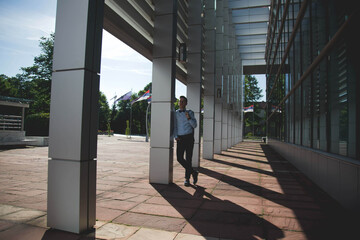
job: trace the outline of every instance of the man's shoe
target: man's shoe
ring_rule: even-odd
[[[198,176],[199,172],[195,171],[192,173],[194,186],[196,184],[198,180]]]
[[[188,187],[189,185],[190,187],[190,183],[188,179],[186,179],[184,183],[184,186]]]

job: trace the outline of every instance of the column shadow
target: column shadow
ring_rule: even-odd
[[[264,213],[264,218],[276,221],[282,218],[285,222],[281,224],[284,230],[292,230],[286,228],[298,224],[305,235],[307,239],[348,239],[355,239],[350,236],[360,236],[355,230],[357,228],[355,223],[359,223],[359,220],[355,219],[353,215],[349,214],[338,204],[325,193],[318,188],[308,179],[293,166],[274,151],[268,145],[260,144],[269,165],[273,171],[268,171],[236,163],[214,158],[208,161],[241,169],[258,173],[263,175],[266,182],[266,176],[275,177],[283,193],[281,193],[265,187],[245,181],[241,179],[226,175],[207,168],[200,168],[200,172],[203,174],[228,184],[237,188],[262,197],[266,201],[271,202],[271,206],[263,206],[270,210]],[[254,163],[254,160],[250,158],[238,157],[232,155],[231,157],[240,161],[245,164],[248,161]],[[295,179],[300,187],[296,188],[290,183]],[[270,212],[279,210],[279,214],[273,214]],[[270,230],[275,226],[268,222]],[[224,150],[221,155],[229,157]],[[237,151],[233,147],[232,152]],[[241,152],[242,156],[245,153]]]
[[[83,233],[79,234],[73,233],[55,229],[51,229],[51,228],[44,232],[44,234],[41,239],[42,240],[94,240],[96,239],[95,234],[95,229],[92,229]]]
[[[206,188],[199,186],[190,186],[196,190],[193,195],[183,189],[175,184],[171,184],[168,188],[164,189],[163,185],[151,184],[165,200],[169,203],[187,220],[188,224],[183,230],[186,229],[185,232],[194,230],[203,237],[212,237],[230,239],[280,239],[284,237],[284,235],[282,231],[274,225],[257,215],[241,206],[230,201],[218,198],[206,191]],[[202,201],[200,205],[195,210],[193,214],[189,217],[189,211],[185,211],[183,205],[179,207],[179,199],[197,199]],[[270,225],[272,227],[271,238],[268,238],[269,234],[267,230]]]
[[[284,173],[284,169],[288,171],[288,175],[295,179],[306,195],[312,198],[311,202],[300,199],[295,199],[301,206],[288,200],[284,205],[291,209],[296,215],[299,222],[304,229],[304,232],[309,239],[360,239],[360,234],[357,229],[360,225],[359,217],[346,210],[336,201],[303,174],[293,165],[274,150],[269,145],[261,144],[261,147],[273,171],[276,172],[280,171]],[[285,199],[289,198],[286,196],[297,196],[286,185],[286,179],[279,177],[278,181],[284,192]],[[314,213],[316,214],[319,212],[321,215],[320,219],[308,216]],[[313,209],[311,203],[312,203],[316,204],[318,208]]]

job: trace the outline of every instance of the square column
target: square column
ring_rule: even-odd
[[[229,17],[229,78],[228,95],[229,95],[228,99],[229,99],[228,105],[229,110],[228,127],[228,148],[231,148],[234,144],[234,115],[235,111],[234,106],[234,95],[235,97],[234,89],[235,91],[234,84],[234,67],[235,61],[234,63],[235,53],[235,41],[234,26],[233,28],[231,17]]]
[[[205,17],[204,21],[205,31],[205,41],[204,45],[205,50],[206,60],[204,67],[204,107],[203,130],[203,158],[209,159],[213,158],[214,151],[215,119],[215,87],[216,77],[215,73],[216,65],[215,66],[216,54],[215,50],[216,33],[215,26],[216,28],[216,23],[215,2],[211,0],[205,0]]]
[[[173,178],[173,151],[174,140],[173,135],[175,84],[176,62],[176,47],[177,25],[177,0],[154,0],[155,9],[154,30],[153,65],[152,82],[151,125],[150,157],[149,178],[149,182],[153,183],[168,184],[172,182]]]
[[[202,1],[189,1],[189,5],[188,10],[189,10],[188,25],[188,60],[187,64],[188,76],[187,93],[188,103],[187,108],[193,111],[198,123],[198,127],[194,129],[194,140],[195,138],[194,146],[192,162],[192,166],[196,168],[200,167],[200,128],[201,100],[202,76],[202,31],[203,33],[202,19],[201,15],[203,6]]]
[[[222,107],[223,109],[222,100],[223,89],[222,84],[223,78],[222,74],[223,70],[223,33],[224,35],[223,28],[223,0],[217,0],[216,3],[216,62],[216,71],[215,76],[216,74],[215,93],[215,116],[214,147],[214,153],[221,153],[222,129]]]
[[[49,227],[76,233],[80,233],[89,230],[95,225],[96,201],[96,171],[97,141],[99,81],[104,0],[92,1],[88,0],[78,1],[64,0],[57,3],[56,27],[54,51],[50,114],[48,177],[48,200],[47,223]]]
[[[223,64],[223,83],[222,85],[223,89],[222,104],[223,102],[222,121],[222,134],[221,149],[225,151],[228,147],[228,127],[229,111],[228,107],[229,101],[229,88],[228,90],[229,82],[229,45],[228,47],[229,39],[229,14],[227,5],[227,1],[223,1],[223,24],[224,28],[223,41],[224,42],[223,49],[224,53]]]

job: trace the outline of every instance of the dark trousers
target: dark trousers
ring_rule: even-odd
[[[189,179],[191,174],[195,171],[192,167],[192,158],[194,143],[194,134],[189,134],[187,135],[179,136],[178,135],[179,139],[177,142],[177,160],[185,169],[185,179]],[[184,160],[184,152],[186,157]]]

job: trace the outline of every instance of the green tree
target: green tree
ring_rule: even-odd
[[[42,113],[49,113],[50,109],[51,78],[52,74],[53,55],[54,41],[54,32],[48,38],[44,37],[41,37],[39,45],[41,49],[41,52],[39,56],[34,57],[34,64],[29,67],[21,67],[22,73],[17,75],[17,77],[21,83],[23,91],[21,97],[34,100],[29,109],[29,114]]]
[[[17,74],[16,77],[9,77],[3,74],[0,75],[0,95],[10,97],[24,98],[32,101],[28,110],[28,119],[32,119],[32,122],[36,123],[38,116],[48,116],[50,109],[51,80],[52,76],[53,55],[54,43],[54,32],[48,37],[41,37],[39,44],[41,51],[39,55],[34,58],[34,62],[32,66],[21,68],[22,72],[21,74]],[[107,130],[107,123],[109,122],[110,114],[110,110],[105,95],[100,92],[99,97],[99,130]],[[35,114],[35,117],[30,115]],[[27,131],[31,132],[29,128]],[[46,117],[46,118],[48,122],[48,117]],[[30,127],[30,124],[26,125]]]
[[[111,111],[108,103],[105,94],[100,91],[99,96],[99,127],[98,129],[102,131],[107,131],[108,129],[108,124],[110,121]]]
[[[22,87],[21,83],[19,79],[15,77],[9,77],[3,74],[1,74],[0,77],[0,94],[1,96],[14,97],[20,97],[20,92]]]
[[[252,103],[257,101],[262,97],[263,97],[262,93],[262,89],[260,89],[258,85],[258,81],[255,77],[250,75],[246,75],[245,78],[245,94],[244,92],[245,97],[244,102],[245,102],[245,106],[251,105]]]
[[[250,75],[246,75],[245,78],[244,106],[247,107],[253,105],[254,105],[254,112],[250,112],[244,113],[244,122],[245,120],[244,129],[244,134],[247,136],[251,136],[256,135],[257,132],[255,128],[259,128],[259,124],[263,119],[258,116],[260,110],[259,109],[257,102],[263,95],[262,94],[262,89],[260,89],[258,85],[258,81],[255,77]]]

